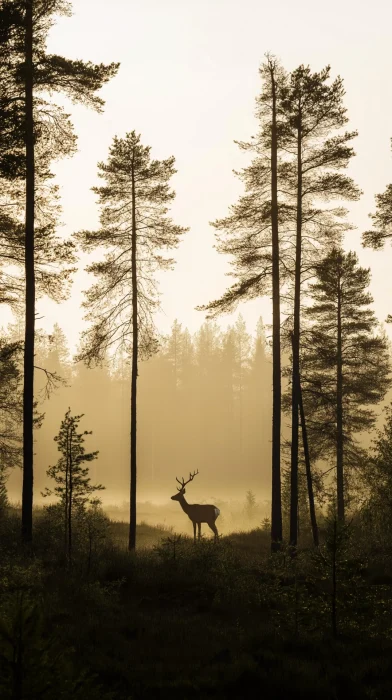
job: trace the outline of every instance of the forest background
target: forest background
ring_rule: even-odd
[[[176,470],[201,467],[206,477],[193,485],[193,497],[244,498],[246,487],[254,490],[261,502],[268,498],[270,481],[270,391],[269,324],[271,320],[269,299],[258,299],[239,307],[247,324],[247,356],[238,364],[238,331],[225,330],[238,316],[222,320],[220,331],[211,325],[200,330],[204,318],[194,307],[218,296],[226,284],[227,260],[213,250],[214,232],[207,222],[226,213],[228,205],[236,199],[241,187],[231,170],[246,165],[247,155],[240,152],[232,139],[245,138],[255,130],[254,97],[259,90],[260,46],[274,45],[287,69],[303,60],[304,46],[296,41],[296,29],[307,16],[306,59],[314,68],[330,63],[344,78],[350,124],[360,132],[355,144],[357,155],[348,170],[364,192],[360,201],[348,206],[350,219],[359,229],[346,235],[345,248],[357,251],[360,264],[372,267],[371,289],[380,321],[389,313],[390,285],[388,257],[361,247],[360,234],[367,226],[367,214],[374,209],[374,193],[383,190],[390,178],[389,119],[392,92],[384,75],[388,62],[390,9],[382,2],[376,3],[377,12],[371,13],[349,1],[342,7],[335,1],[321,24],[310,2],[303,2],[299,14],[288,1],[283,3],[285,24],[276,24],[273,11],[251,0],[246,3],[247,12],[238,14],[235,2],[164,3],[152,0],[127,7],[121,0],[114,0],[110,14],[105,13],[105,2],[94,3],[94,14],[90,0],[75,0],[72,23],[61,17],[50,32],[49,48],[68,55],[99,61],[120,60],[120,74],[101,91],[106,103],[104,115],[97,115],[65,102],[78,135],[78,154],[54,165],[63,205],[63,236],[98,223],[98,206],[90,187],[97,183],[96,162],[105,157],[114,132],[121,134],[130,128],[139,129],[157,159],[175,153],[178,173],[173,180],[177,196],[172,208],[175,219],[191,228],[178,249],[174,271],[160,279],[163,311],[157,315],[157,324],[165,338],[159,355],[140,367],[140,498],[167,502]],[[38,300],[38,325],[55,338],[54,343],[43,342],[39,351],[51,367],[59,367],[72,382],[72,388],[59,388],[45,404],[46,418],[37,436],[36,498],[39,502],[47,468],[57,453],[53,439],[66,408],[85,413],[101,456],[91,468],[107,487],[102,500],[121,503],[128,490],[128,437],[129,414],[126,364],[102,371],[69,366],[83,326],[80,302],[88,283],[84,269],[88,255],[82,256],[70,299],[59,307],[48,299]],[[182,324],[180,344],[187,346],[193,361],[181,359],[173,371],[173,324],[176,318]],[[18,471],[9,480],[11,498],[20,491]],[[126,40],[130,17],[138,29],[131,43]],[[3,307],[0,318],[4,329],[13,319]],[[260,314],[265,322],[264,337],[256,329]],[[157,121],[155,107],[164,103],[165,107]],[[158,65],[151,53],[151,46],[160,58]],[[251,374],[259,376],[252,389]],[[65,336],[53,328],[57,321]],[[189,414],[183,411],[184,401],[190,408]],[[372,45],[371,55],[362,48]],[[120,11],[125,22],[117,22]],[[334,20],[339,9],[339,24]]]

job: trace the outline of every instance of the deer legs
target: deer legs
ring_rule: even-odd
[[[201,536],[201,524],[202,523],[198,522],[197,523],[193,521],[194,541],[196,544],[196,526],[197,524],[198,532],[198,539],[200,542]],[[213,532],[215,536],[215,541],[218,541],[219,537],[218,531],[216,526],[215,523],[207,523],[209,527]]]
[[[219,537],[218,531],[216,526],[215,523],[210,524],[209,522],[208,524],[210,528],[214,533],[215,537],[215,541],[217,541]]]
[[[192,521],[194,534],[194,542],[196,542],[196,526],[197,524],[198,532],[198,538],[200,541],[201,537],[201,523],[199,522]]]
[[[198,528],[198,540],[201,540],[201,523],[207,523],[215,536],[215,541],[217,541],[219,537],[215,522],[220,513],[220,509],[213,505],[201,504],[188,504],[185,498],[185,486],[192,481],[198,473],[198,471],[194,472],[189,474],[189,478],[186,482],[183,477],[181,481],[176,477],[176,479],[180,486],[180,488],[177,487],[177,493],[171,497],[171,500],[178,501],[182,509],[187,515],[192,522],[194,537],[194,543],[196,543],[196,524]]]

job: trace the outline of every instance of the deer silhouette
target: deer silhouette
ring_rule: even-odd
[[[189,475],[189,479],[185,482],[183,477],[181,482],[176,476],[176,481],[180,484],[180,488],[177,488],[178,493],[172,496],[170,500],[178,501],[184,511],[192,522],[194,533],[194,542],[196,542],[196,524],[198,527],[198,537],[200,540],[201,534],[201,524],[206,523],[214,533],[216,542],[219,536],[215,522],[220,514],[220,509],[213,505],[188,504],[184,496],[185,494],[185,486],[192,481],[198,473],[198,470]]]

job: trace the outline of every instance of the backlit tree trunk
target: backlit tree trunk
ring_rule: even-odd
[[[136,213],[135,209],[136,205],[134,163],[132,163],[132,171],[131,175],[132,189],[132,300],[132,363],[131,386],[131,443],[130,466],[130,519],[129,542],[129,551],[135,550],[136,544],[136,494],[137,464],[137,385],[138,363],[138,308],[137,285],[137,268]]]
[[[297,135],[297,208],[295,273],[293,343],[292,358],[292,428],[291,451],[291,489],[290,512],[290,543],[294,548],[297,544],[298,530],[298,449],[299,417],[298,411],[299,405],[299,392],[298,388],[299,382],[300,340],[300,306],[302,239],[302,134],[301,113],[298,117]]]
[[[24,362],[23,413],[23,480],[22,503],[22,538],[25,544],[32,543],[33,476],[33,418],[34,396],[34,351],[35,329],[35,280],[34,257],[34,229],[35,193],[34,134],[33,105],[33,0],[26,0],[25,64],[25,116],[26,174],[25,248],[25,329]]]
[[[280,335],[280,289],[279,256],[278,211],[277,164],[277,125],[276,102],[276,87],[274,67],[269,61],[269,68],[271,77],[272,97],[271,161],[271,213],[272,235],[272,285],[273,307],[273,405],[272,428],[272,498],[271,521],[271,552],[278,551],[282,539],[281,477],[280,462],[281,414],[281,358]]]
[[[337,282],[337,376],[336,394],[337,404],[337,426],[336,449],[337,481],[337,512],[338,520],[344,521],[344,489],[343,466],[343,383],[342,360],[342,291],[340,273]]]

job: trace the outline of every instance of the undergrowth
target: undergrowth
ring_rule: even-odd
[[[104,520],[94,532],[94,547],[84,532],[76,532],[73,560],[67,563],[62,556],[62,541],[49,512],[35,519],[35,550],[28,558],[19,545],[19,516],[11,512],[1,521],[0,612],[0,697],[5,700],[43,698],[125,700],[140,698],[252,698],[256,689],[266,698],[388,698],[392,691],[392,615],[389,558],[385,550],[378,560],[356,528],[333,537],[333,531],[326,526],[319,552],[306,545],[294,559],[286,548],[271,558],[267,533],[260,529],[221,538],[217,544],[207,538],[197,542],[168,530],[141,524],[138,528],[139,549],[131,555],[126,549],[125,525]]]

